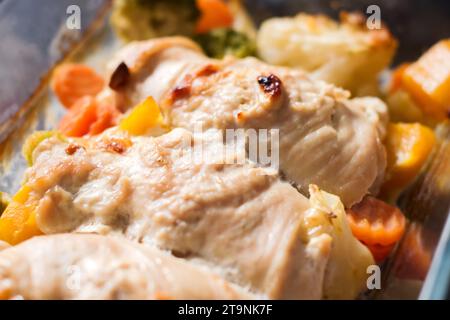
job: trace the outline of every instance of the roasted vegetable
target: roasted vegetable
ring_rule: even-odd
[[[310,185],[309,188],[311,209],[307,211],[304,217],[306,239],[301,239],[304,241],[318,235],[324,236],[328,235],[332,237],[333,244],[329,254],[328,267],[332,271],[326,276],[329,280],[324,284],[323,291],[323,297],[326,299],[349,299],[356,296],[362,290],[368,275],[364,272],[368,266],[374,264],[374,260],[366,247],[352,235],[352,231],[346,218],[346,213],[344,207],[339,197],[320,190],[316,185]],[[344,286],[347,290],[341,290]]]
[[[222,28],[220,29],[215,29],[207,33],[198,35],[194,38],[201,46],[208,56],[216,58],[221,58],[228,54],[241,58],[248,56],[255,55],[255,43],[244,34],[231,29]]]
[[[40,143],[46,139],[51,138],[49,137],[57,136],[62,140],[64,139],[62,135],[54,131],[37,131],[32,134],[28,136],[22,148],[22,153],[27,162],[30,167],[33,163],[33,157],[32,159],[33,152]]]
[[[202,14],[196,24],[196,33],[205,33],[217,28],[222,28],[231,27],[233,21],[233,17],[230,9],[224,1],[220,0],[197,0],[197,6]]]
[[[388,164],[386,174],[386,179],[382,187],[383,193],[388,193],[403,188],[412,182],[418,174],[428,158],[435,144],[436,140],[435,136],[432,130],[425,126],[418,123],[406,124],[408,123],[389,123],[388,128],[387,137],[385,142],[386,146]]]
[[[312,73],[312,76],[352,91],[353,94],[358,94],[361,87],[366,95],[368,85],[376,83],[377,75],[390,64],[397,46],[397,42],[386,27],[379,30],[370,30],[366,28],[364,16],[353,14],[343,14],[340,24],[323,15],[310,15],[302,13],[294,17],[271,18],[263,22],[257,34],[257,48],[259,56],[264,60],[272,64],[283,65],[301,68]]]
[[[388,257],[395,246],[395,244],[386,246],[380,245],[374,244],[376,245],[367,245],[368,248],[371,252],[375,261],[379,263],[383,261]]]
[[[347,218],[350,226],[355,237],[366,245],[367,245],[378,262],[383,260],[390,252],[395,245],[401,238],[405,229],[406,220],[403,214],[399,209],[388,204],[371,196],[366,196],[362,201],[351,208],[347,210]]]
[[[405,122],[409,123],[418,122],[427,124],[432,125],[433,123],[424,113],[421,108],[417,105],[410,95],[404,90],[400,88],[400,89],[391,91],[387,96],[386,100],[389,110],[389,116],[391,121],[396,122]]]
[[[61,120],[59,126],[59,131],[65,135],[71,137],[80,137],[84,135],[89,133],[89,129],[91,125],[95,122],[96,118],[96,110],[95,99],[92,97],[86,96],[76,102],[69,111],[64,116]]]
[[[105,130],[113,126],[117,125],[118,118],[120,117],[121,113],[114,105],[105,103],[100,103],[96,102],[96,118],[95,122],[90,125],[89,130],[89,135],[96,135],[101,133]]]
[[[405,71],[410,65],[409,63],[404,63],[393,70],[387,92],[386,100],[389,110],[390,121],[395,122],[401,122],[412,123],[416,122],[425,124],[433,127],[436,123],[436,120],[424,113],[423,109],[419,106],[409,93],[403,88],[403,79]]]
[[[410,65],[410,63],[403,63],[394,69],[391,74],[391,77],[388,88],[389,93],[393,93],[401,89],[402,87],[403,76],[405,71]]]
[[[8,243],[14,245],[30,238],[36,235],[42,234],[37,225],[35,211],[37,201],[31,197],[31,189],[25,185],[16,193],[0,218],[0,240]]]
[[[233,23],[231,27],[234,30],[242,33],[246,35],[250,39],[255,42],[257,30],[252,18],[251,18],[241,0],[229,0],[227,3],[233,17]]]
[[[64,64],[56,69],[52,77],[51,86],[55,94],[63,105],[67,108],[69,108],[79,99],[85,96],[94,96],[102,90],[105,84],[103,78],[99,75],[91,68],[82,64]]]
[[[119,128],[126,131],[132,135],[143,135],[149,133],[152,129],[156,129],[164,127],[162,114],[161,113],[159,107],[152,97],[148,97],[148,98],[138,105],[133,108],[130,112],[119,124]]]
[[[399,251],[399,255],[395,260],[401,262],[395,266],[394,270],[395,274],[399,279],[418,280],[424,281],[429,270],[432,260],[434,243],[436,235],[431,230],[425,229],[421,223],[417,222],[413,222],[409,227],[402,244],[402,250]]]
[[[91,135],[95,135],[100,133],[106,129],[117,124],[117,119],[121,114],[114,105],[98,103],[94,97],[86,96],[77,101],[61,120],[59,126],[59,131],[63,134],[70,137],[80,137],[88,134]]]
[[[200,12],[196,5],[196,0],[115,0],[111,20],[112,26],[120,37],[127,41],[138,40],[143,40],[155,37],[177,35],[192,36],[195,32],[196,25],[197,21],[200,16]]]
[[[439,42],[430,49],[416,62],[407,67],[403,73],[401,86],[409,93],[423,110],[426,113],[439,120],[447,118],[450,111],[450,38]]]

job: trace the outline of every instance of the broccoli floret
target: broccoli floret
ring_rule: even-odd
[[[201,13],[196,6],[196,0],[116,0],[111,18],[111,22],[118,35],[128,41],[135,40],[143,40],[155,37],[178,35],[191,36],[194,34],[196,22]]]
[[[240,58],[255,55],[256,49],[255,43],[247,37],[244,33],[238,32],[229,28],[219,28],[204,34],[196,35],[194,38],[200,45],[208,56],[216,58],[223,58],[225,55],[230,54]]]

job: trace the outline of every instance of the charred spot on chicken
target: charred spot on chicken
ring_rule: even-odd
[[[109,87],[114,90],[119,90],[124,87],[125,87],[130,77],[130,72],[127,66],[124,62],[121,62],[117,67],[112,74],[109,83]]]
[[[270,76],[260,76],[256,79],[260,85],[260,86],[264,92],[273,97],[277,97],[281,95],[282,89],[281,90],[282,84],[282,83],[280,79],[275,75],[273,74],[268,75]]]

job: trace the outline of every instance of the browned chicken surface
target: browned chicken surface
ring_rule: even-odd
[[[255,296],[240,288],[223,280],[218,276],[182,261],[156,249],[146,247],[118,238],[93,235],[62,234],[58,235],[36,237],[23,243],[0,252],[0,298],[7,299],[254,299]]]
[[[346,207],[360,201],[365,194],[376,191],[383,177],[386,163],[384,148],[382,144],[387,117],[386,106],[378,98],[361,98],[350,100],[348,92],[321,81],[314,80],[301,70],[268,65],[254,58],[217,60],[206,57],[194,43],[187,39],[174,37],[132,43],[119,51],[110,64],[113,75],[116,101],[121,101],[122,107],[131,107],[151,95],[160,103],[169,125],[193,130],[200,123],[204,129],[211,128],[225,129],[230,128],[279,129],[280,168],[285,177],[296,184],[303,194],[307,194],[309,184],[315,184],[324,190],[340,196]],[[124,67],[116,69],[120,63],[125,63],[129,72]]]
[[[374,262],[368,250],[353,237],[345,219],[344,209],[338,198],[311,187],[312,198],[308,200],[289,184],[282,181],[274,170],[257,166],[249,161],[238,163],[234,157],[242,156],[239,152],[231,153],[232,159],[225,158],[227,153],[218,152],[224,145],[211,134],[195,135],[184,129],[176,129],[159,137],[129,137],[123,132],[113,129],[93,138],[61,140],[57,137],[50,138],[39,144],[33,153],[33,166],[27,170],[26,183],[32,190],[31,197],[37,200],[36,216],[38,228],[47,234],[71,232],[96,233],[106,235],[115,235],[169,251],[194,263],[208,267],[230,281],[270,298],[310,298],[354,298],[366,284],[366,267]],[[210,155],[207,161],[193,161],[200,151]],[[202,143],[201,150],[194,147]]]

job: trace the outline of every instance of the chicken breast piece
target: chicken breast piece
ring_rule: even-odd
[[[124,239],[96,235],[62,234],[58,235],[36,237],[19,245],[0,252],[0,298],[5,299],[254,299],[255,296],[240,288],[223,280],[219,277],[158,250],[135,244]]]
[[[373,262],[371,255],[335,217],[335,209],[316,208],[292,186],[281,180],[273,169],[259,167],[244,158],[244,147],[228,153],[214,131],[197,136],[184,129],[176,129],[160,137],[128,137],[123,133],[110,130],[95,138],[62,141],[55,137],[42,141],[34,151],[33,166],[27,170],[26,184],[32,189],[32,197],[37,198],[36,218],[39,229],[47,234],[70,232],[90,232],[123,236],[133,241],[155,246],[215,270],[229,280],[267,297],[288,299],[333,297],[354,298],[365,284],[367,266]],[[348,279],[347,289],[339,295],[332,295],[329,286],[334,286],[336,276]],[[350,239],[343,244],[335,242],[343,232]],[[329,258],[342,255],[350,259],[336,263]],[[345,213],[342,206],[340,221],[345,221]]]
[[[279,135],[280,170],[287,179],[295,183],[303,193],[307,194],[309,184],[316,184],[322,189],[339,196],[347,207],[357,202],[369,191],[376,191],[383,177],[386,164],[384,147],[381,142],[387,118],[386,106],[378,98],[360,98],[356,101],[350,100],[348,92],[321,81],[313,80],[303,71],[268,65],[254,58],[239,59],[229,58],[222,61],[206,58],[194,44],[183,38],[163,38],[131,44],[118,53],[111,63],[112,69],[120,63],[126,63],[130,72],[123,86],[115,93],[125,97],[127,107],[136,104],[151,95],[159,102],[168,122],[173,126],[194,130],[200,123],[203,129],[214,128],[276,129]],[[366,114],[377,114],[370,117]]]

